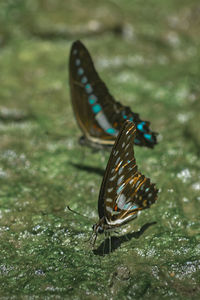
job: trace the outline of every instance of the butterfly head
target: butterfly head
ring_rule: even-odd
[[[92,247],[94,247],[97,237],[98,234],[100,234],[104,233],[104,229],[105,230],[101,219],[100,221],[92,226],[93,232],[91,239],[91,243]]]
[[[98,235],[96,234],[102,234],[104,231],[104,229],[101,224],[97,223],[98,224],[94,224],[92,227],[94,234]]]

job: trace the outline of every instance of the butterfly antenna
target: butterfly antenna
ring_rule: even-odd
[[[94,247],[97,237],[97,233],[93,233],[90,238],[90,243],[92,247],[93,250],[94,248]]]
[[[71,211],[73,213],[85,218],[91,221],[94,221],[92,219],[84,215],[83,215],[76,211],[70,208],[69,205],[67,207],[69,211]]]

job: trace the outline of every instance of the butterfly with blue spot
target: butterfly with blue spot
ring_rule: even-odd
[[[93,232],[92,242],[93,246],[97,237],[97,234],[105,232],[109,233],[109,231],[127,223],[128,222],[136,218],[140,211],[148,208],[156,201],[158,190],[154,184],[150,182],[150,179],[141,174],[138,170],[135,159],[133,149],[134,140],[137,133],[136,127],[132,121],[125,121],[113,147],[110,156],[101,186],[98,202],[98,208],[99,220],[93,227]]]
[[[95,69],[93,62],[89,53],[85,46],[79,41],[75,41],[72,46],[69,62],[69,79],[72,105],[78,124],[84,135],[80,139],[80,143],[91,146],[95,148],[103,148],[112,147],[121,128],[125,120],[133,121],[137,129],[134,143],[137,145],[153,148],[157,142],[155,133],[151,131],[149,125],[151,124],[147,121],[142,121],[137,113],[132,112],[129,107],[124,106],[115,100],[109,92],[104,82],[100,78]]]

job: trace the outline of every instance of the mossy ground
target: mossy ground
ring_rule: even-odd
[[[199,158],[200,136],[199,132],[200,90],[199,79],[200,75],[199,0],[183,1],[174,0],[164,1],[153,0],[147,1],[118,0],[110,1],[92,1],[8,0],[0,3],[0,135],[0,236],[1,240],[0,263],[0,297],[41,299],[46,298],[69,299],[200,299],[200,255],[199,214],[200,196]],[[103,239],[97,239],[97,252],[92,252],[87,241],[91,234],[91,227],[97,218],[97,201],[102,175],[110,153],[93,151],[79,146],[77,140],[81,133],[74,119],[70,102],[68,80],[68,57],[71,43],[78,38],[82,39],[92,54],[97,69],[116,99],[129,106],[144,119],[150,120],[152,128],[159,133],[159,144],[152,150],[135,147],[135,155],[140,170],[154,181],[160,190],[158,201],[151,209],[144,211],[138,219],[124,228],[112,240],[113,253],[102,256]],[[90,217],[91,221],[67,211],[67,205],[79,212]]]

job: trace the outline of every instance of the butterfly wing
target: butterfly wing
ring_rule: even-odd
[[[156,200],[158,191],[153,183],[151,183],[149,178],[147,178],[139,172],[138,173],[136,162],[133,151],[133,146],[136,130],[134,123],[129,121],[126,121],[123,126],[113,147],[108,163],[102,183],[99,196],[98,205],[99,218],[105,217],[107,224],[112,227],[119,226],[127,222],[136,217],[138,212],[143,209],[149,208]]]
[[[87,139],[97,143],[108,145],[113,145],[120,129],[125,120],[129,120],[135,123],[137,130],[135,138],[135,144],[142,146],[153,147],[157,143],[156,138],[156,134],[150,130],[150,123],[147,121],[142,121],[137,113],[133,113],[130,108],[122,105],[113,98],[106,86],[97,73],[90,55],[88,51],[80,41],[77,41],[72,44],[69,65],[70,88],[72,104],[75,116],[80,127]]]
[[[105,112],[105,109],[106,98],[110,98],[109,105],[106,109],[110,111],[115,102],[110,95],[104,83],[100,79],[94,67],[92,60],[88,51],[80,41],[77,41],[73,43],[70,56],[69,72],[70,76],[70,87],[72,103],[75,116],[80,127],[88,139],[94,142],[113,145],[118,132],[111,124],[113,119],[108,119]]]

